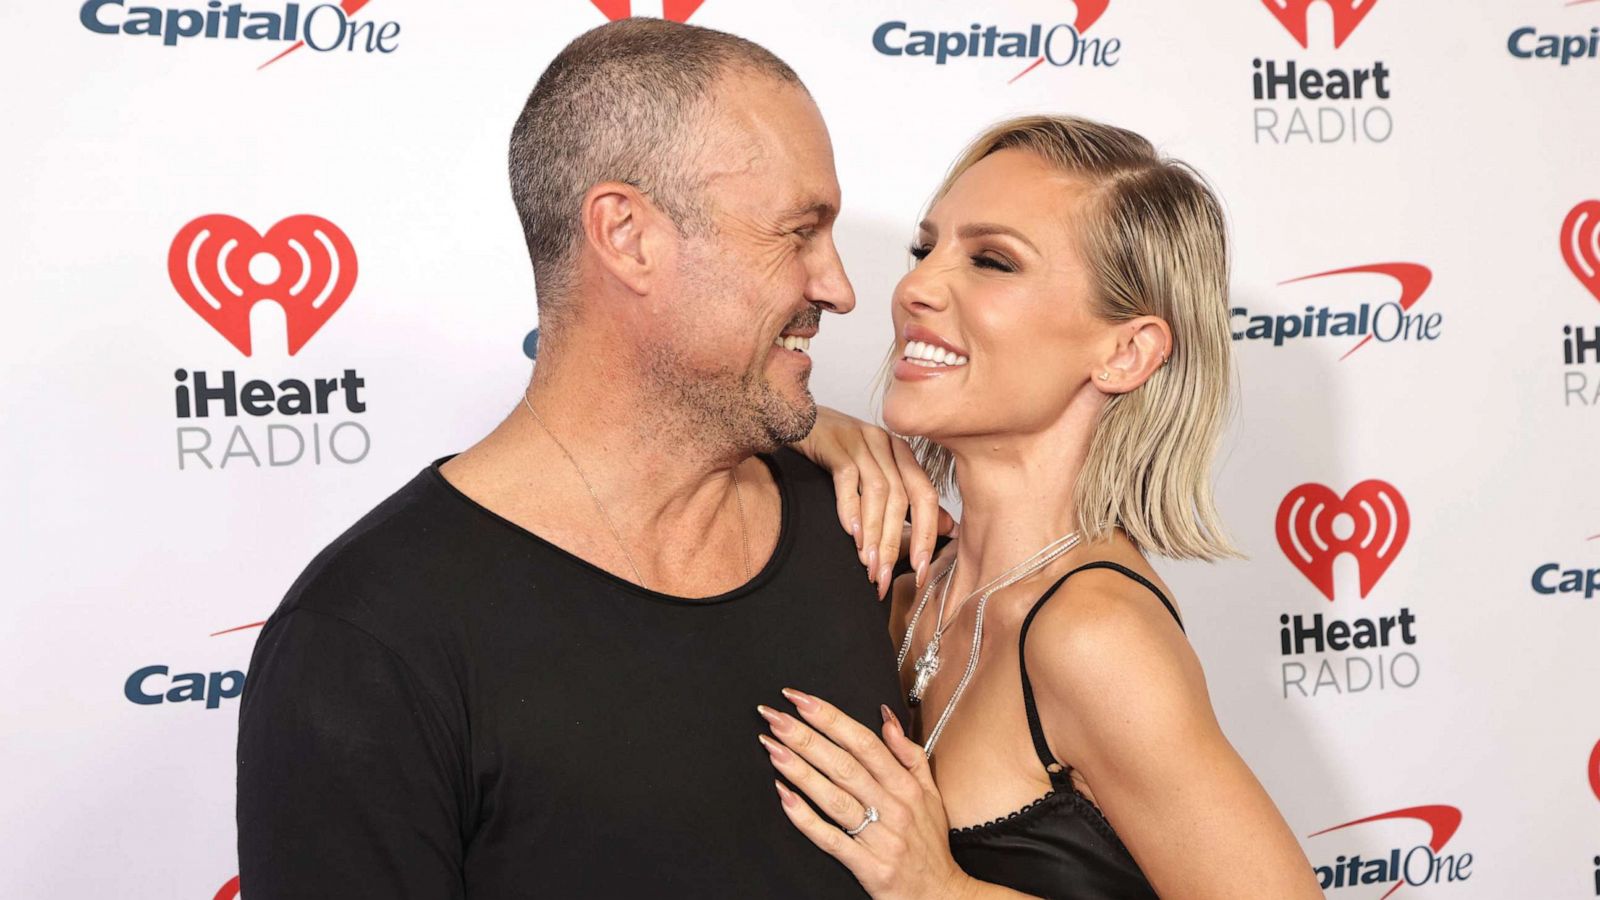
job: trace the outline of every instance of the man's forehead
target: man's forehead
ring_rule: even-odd
[[[801,88],[769,78],[755,78],[749,83],[728,84],[719,90],[706,126],[710,132],[704,170],[708,180],[744,176],[782,185],[785,202],[798,206],[837,205],[838,188],[831,145],[825,125],[814,103]]]

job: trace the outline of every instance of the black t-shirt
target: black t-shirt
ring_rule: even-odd
[[[689,601],[651,592],[596,568],[474,503],[430,465],[317,556],[266,624],[255,647],[240,710],[237,815],[242,894],[252,900],[329,898],[728,897],[832,897],[862,895],[847,869],[813,847],[784,817],[772,785],[775,773],[755,736],[766,728],[755,705],[785,706],[778,691],[787,685],[820,695],[875,729],[881,702],[902,713],[886,615],[834,514],[832,484],[826,473],[790,450],[765,457],[783,496],[781,536],[769,564],[745,586],[718,597]]]

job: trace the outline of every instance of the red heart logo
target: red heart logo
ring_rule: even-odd
[[[1563,223],[1560,238],[1562,254],[1570,270],[1596,299],[1600,301],[1600,200],[1586,200],[1575,206],[1568,214]]]
[[[1334,600],[1334,561],[1341,553],[1350,553],[1358,559],[1361,598],[1365,598],[1404,546],[1409,532],[1409,510],[1398,490],[1384,481],[1373,479],[1357,484],[1342,499],[1323,484],[1305,483],[1291,490],[1279,505],[1275,530],[1281,548],[1288,558],[1330,601]],[[1355,522],[1349,534],[1341,538],[1334,533],[1333,520],[1343,513]]]
[[[662,0],[662,17],[667,20],[684,24],[702,4],[705,0]],[[631,0],[591,0],[591,3],[612,22],[631,17]]]
[[[1263,5],[1270,11],[1303,48],[1308,48],[1308,31],[1307,18],[1309,9],[1316,0],[1262,0]],[[1333,17],[1334,47],[1339,48],[1375,5],[1378,0],[1321,0],[1330,8]]]
[[[285,312],[289,354],[294,356],[327,321],[350,294],[357,276],[357,260],[352,243],[336,225],[316,215],[297,215],[283,219],[262,236],[243,220],[220,213],[198,217],[180,229],[169,248],[169,278],[184,301],[245,356],[251,356],[250,310],[260,300],[275,300]],[[277,263],[277,275],[260,282],[251,271],[251,262],[264,254]]]

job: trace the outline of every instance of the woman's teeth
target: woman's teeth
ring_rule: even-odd
[[[793,350],[801,352],[807,352],[809,348],[810,338],[794,336],[780,336],[774,339],[774,345],[784,349]]]
[[[951,352],[941,347],[918,341],[911,341],[907,343],[903,358],[912,363],[929,367],[942,366],[951,367],[965,365],[969,358]]]

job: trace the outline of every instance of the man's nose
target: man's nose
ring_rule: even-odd
[[[815,263],[807,286],[806,299],[829,311],[842,314],[852,311],[856,304],[854,290],[845,271],[836,247],[830,235],[825,252],[820,253]]]

